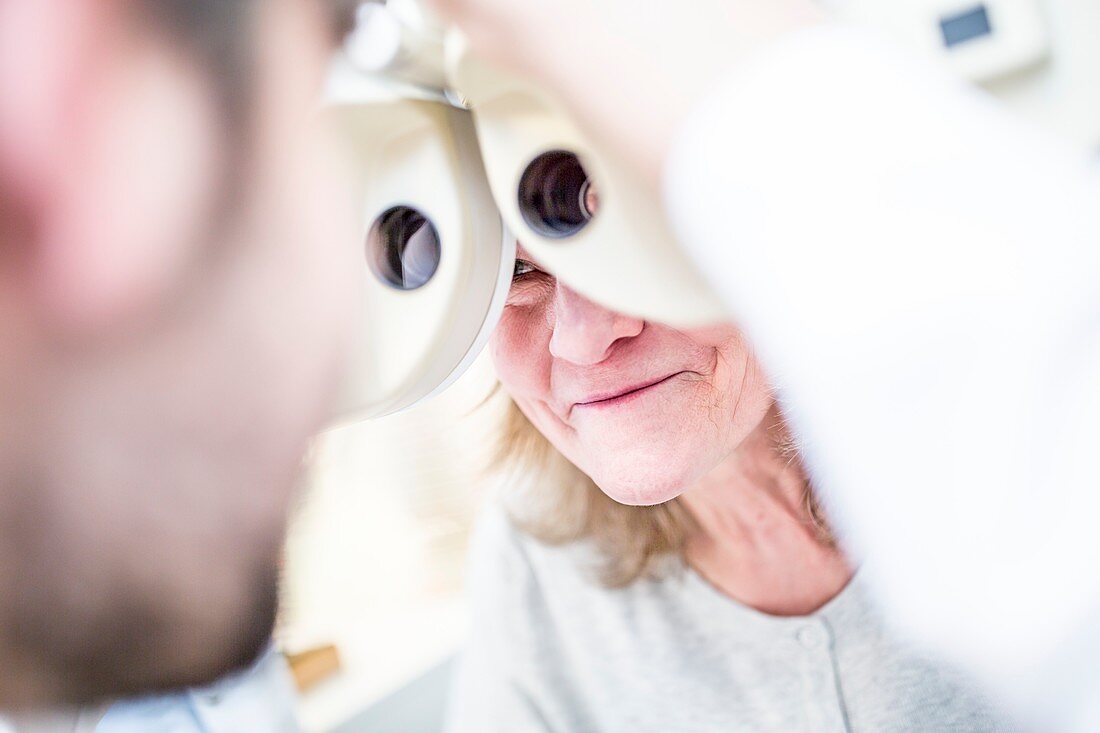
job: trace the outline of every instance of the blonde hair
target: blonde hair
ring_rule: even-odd
[[[512,491],[504,497],[510,517],[520,530],[547,544],[560,545],[590,540],[602,554],[601,580],[608,588],[624,587],[641,578],[658,577],[669,567],[668,559],[682,559],[686,541],[697,525],[685,505],[678,498],[656,506],[627,506],[612,500],[585,474],[561,455],[531,423],[510,398],[494,463],[510,473]],[[820,539],[830,545],[835,543],[813,491],[808,482],[803,500]],[[776,450],[793,461],[798,460],[798,449],[791,439],[783,439]]]

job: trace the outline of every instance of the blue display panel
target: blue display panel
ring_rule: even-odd
[[[973,9],[941,19],[940,24],[945,45],[949,48],[974,39],[990,35],[992,31],[987,10],[985,5],[979,5]]]

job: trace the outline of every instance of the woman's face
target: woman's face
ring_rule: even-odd
[[[650,505],[673,499],[730,454],[760,422],[772,404],[771,392],[744,339],[732,325],[681,331],[607,310],[566,287],[537,266],[521,246],[507,306],[492,339],[491,351],[502,385],[533,424],[565,456],[587,474],[611,497],[625,504]]]

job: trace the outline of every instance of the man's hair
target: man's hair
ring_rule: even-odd
[[[166,40],[180,47],[194,59],[213,84],[221,112],[232,127],[239,127],[244,124],[251,101],[252,61],[255,53],[253,25],[259,0],[138,0],[135,4],[136,19],[142,28],[164,35]]]
[[[213,216],[216,227],[236,208],[247,177],[249,138],[256,102],[255,66],[258,55],[256,25],[262,7],[267,0],[133,0],[134,19],[142,31],[161,35],[166,43],[179,49],[195,63],[207,80],[222,122],[221,133],[227,154],[219,180],[217,200],[221,211]],[[316,3],[327,21],[330,40],[334,47],[353,27],[355,11],[363,0],[292,0],[305,3]]]
[[[136,0],[135,7],[141,24],[163,34],[190,54],[212,81],[223,113],[231,128],[240,128],[247,121],[252,102],[253,63],[256,55],[254,27],[258,10],[265,0]],[[327,17],[332,43],[336,43],[351,29],[356,9],[362,0],[301,0],[317,3]]]

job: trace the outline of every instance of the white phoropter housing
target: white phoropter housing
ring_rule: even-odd
[[[487,186],[469,113],[436,102],[402,99],[396,101],[334,106],[331,111],[350,134],[365,214],[363,250],[365,269],[361,298],[365,328],[354,335],[355,345],[349,378],[345,383],[337,421],[387,415],[445,388],[469,366],[485,344],[504,304],[514,264],[515,241],[503,226]]]
[[[496,70],[469,53],[459,35],[447,32],[414,0],[366,3],[335,72],[350,83],[331,108],[354,142],[362,186],[366,329],[358,338],[358,361],[345,395],[342,416],[378,416],[402,409],[450,384],[482,349],[503,307],[514,259],[515,235],[538,262],[577,291],[613,309],[682,327],[724,320],[727,315],[680,252],[663,217],[661,203],[638,185],[632,173],[594,146],[547,95],[532,84]],[[824,3],[842,19],[873,26],[994,93],[1009,106],[1095,153],[1100,147],[1100,2],[1093,0],[830,0]],[[598,211],[588,204],[592,186],[598,193]]]

